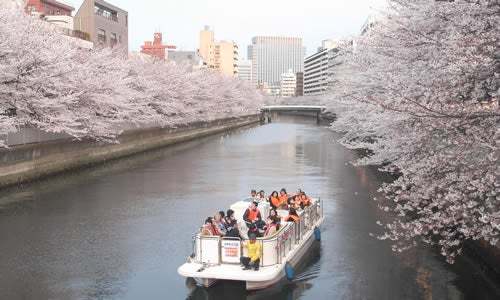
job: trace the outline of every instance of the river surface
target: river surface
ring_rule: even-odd
[[[389,243],[371,238],[369,234],[378,230],[375,222],[382,217],[373,200],[383,175],[370,168],[354,167],[350,163],[357,155],[335,142],[336,135],[326,128],[315,124],[315,120],[296,117],[280,117],[275,123],[240,130],[108,163],[102,166],[48,179],[0,194],[0,299],[322,299],[500,299],[500,291],[466,262],[459,262],[452,266],[445,263],[435,250],[421,247],[402,255],[392,254]],[[264,291],[247,293],[241,283],[223,282],[208,290],[198,288],[175,272],[191,252],[192,235],[206,217],[247,195],[252,188],[269,192],[283,187],[293,192],[298,188],[324,199],[326,220],[322,229],[322,241],[311,249],[303,267],[299,269],[295,281],[283,283]]]

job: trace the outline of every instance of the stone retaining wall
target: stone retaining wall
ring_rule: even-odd
[[[132,130],[123,133],[119,138],[119,143],[113,144],[100,143],[91,141],[76,141],[69,138],[45,141],[40,143],[21,144],[5,149],[0,147],[0,188],[32,180],[69,170],[83,167],[161,147],[219,133],[259,122],[259,115],[251,115],[244,117],[223,119],[207,122],[199,122],[186,125],[176,128],[156,128]]]

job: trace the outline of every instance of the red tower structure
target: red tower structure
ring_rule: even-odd
[[[162,33],[158,32],[154,34],[154,38],[153,42],[149,41],[145,41],[143,46],[141,46],[141,53],[142,53],[153,56],[162,60],[164,60],[167,58],[167,54],[165,49],[176,49],[176,46],[170,45],[163,45],[162,40]]]

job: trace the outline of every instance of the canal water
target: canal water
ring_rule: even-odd
[[[0,299],[301,299],[500,299],[499,291],[466,262],[459,262],[453,266],[447,265],[434,249],[421,248],[399,255],[392,254],[389,244],[370,237],[369,233],[378,231],[375,221],[383,217],[372,200],[383,175],[370,168],[354,167],[350,163],[357,155],[335,142],[336,135],[326,128],[316,124],[314,119],[283,116],[264,126],[248,128],[109,163],[100,167],[60,176],[12,190],[4,191],[0,196]],[[175,271],[191,252],[193,234],[206,218],[248,194],[250,189],[278,190],[283,187],[294,192],[298,187],[324,200],[326,220],[322,229],[322,242],[313,247],[294,281],[283,283],[264,291],[247,293],[239,282],[223,282],[208,290],[196,287],[193,282],[180,277]]]

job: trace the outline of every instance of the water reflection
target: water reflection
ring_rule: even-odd
[[[109,163],[103,166],[60,176],[0,193],[0,299],[187,299],[323,299],[466,299],[500,299],[500,293],[469,263],[460,260],[453,266],[448,265],[433,249],[421,247],[399,256],[392,253],[388,244],[369,237],[369,233],[378,230],[375,221],[383,217],[372,199],[377,196],[376,187],[387,177],[372,168],[353,167],[348,162],[356,159],[357,154],[334,142],[336,135],[327,129],[317,126],[314,119],[281,117],[272,120],[276,123],[243,129]],[[206,217],[247,195],[251,187],[269,192],[282,187],[292,190],[300,188],[325,200],[325,216],[320,253],[313,253],[295,281],[282,284],[261,292],[247,293],[241,284],[226,282],[211,290],[185,288],[185,280],[175,272],[191,251],[191,235]]]

